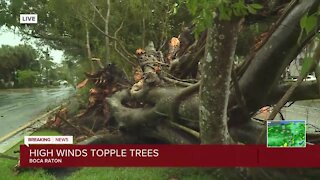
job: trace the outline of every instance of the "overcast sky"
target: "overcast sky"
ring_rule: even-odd
[[[0,28],[0,46],[3,45],[9,45],[13,46],[21,44],[25,44],[24,43],[19,35],[7,30],[3,28]],[[63,52],[58,50],[50,50],[50,55],[53,59],[54,62],[59,63],[62,61],[63,57]],[[37,48],[34,43],[31,44],[36,50]]]

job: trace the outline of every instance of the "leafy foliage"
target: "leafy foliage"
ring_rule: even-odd
[[[38,72],[30,70],[19,70],[17,74],[17,76],[18,82],[20,87],[33,87],[37,85],[38,82],[39,84],[39,80],[37,74],[38,76]]]
[[[3,45],[0,49],[0,79],[3,79],[4,82],[8,82],[13,81],[21,87],[32,87],[36,85],[47,84],[51,81],[59,79],[58,75],[56,71],[56,64],[52,60],[52,59],[47,52],[39,52],[29,45],[21,45],[13,46]],[[45,82],[41,81],[45,80]]]
[[[256,14],[258,9],[262,9],[262,6],[256,3],[248,4],[243,0],[231,1],[233,0],[219,0],[215,1],[209,0],[180,0],[179,2],[186,5],[188,9],[194,18],[193,22],[196,26],[195,31],[196,37],[204,30],[212,25],[212,20],[217,17],[221,20],[230,20],[232,16],[244,16],[249,14]]]
[[[0,24],[9,27],[14,27],[19,29],[21,33],[27,37],[32,36],[40,39],[43,44],[47,44],[56,49],[64,50],[66,54],[79,58],[82,62],[87,59],[86,49],[86,23],[89,27],[90,41],[92,56],[101,58],[103,63],[103,58],[106,52],[104,41],[106,35],[100,30],[104,31],[105,26],[105,22],[103,18],[106,14],[107,8],[107,2],[103,0],[90,0],[80,3],[76,0],[38,1],[33,0],[29,1],[18,1],[12,0],[6,1],[2,0],[0,4],[3,10],[1,13],[5,19],[6,24]],[[120,66],[124,67],[128,66],[127,62],[123,60],[114,47],[116,41],[118,43],[118,48],[125,56],[129,55],[119,47],[119,42],[121,42],[129,53],[133,53],[137,47],[142,47],[143,40],[152,40],[159,47],[163,45],[172,36],[173,32],[177,33],[180,32],[180,28],[173,28],[174,21],[173,17],[180,18],[185,16],[176,15],[174,0],[151,0],[149,1],[141,0],[135,1],[121,1],[111,2],[111,16],[109,24],[109,35],[114,37],[114,33],[118,30],[117,37],[118,41],[112,38],[110,40],[111,53],[109,59]],[[39,18],[37,26],[22,26],[15,20],[19,18],[19,12],[37,13]],[[120,30],[119,28],[123,21],[124,25]],[[145,36],[142,35],[145,31]],[[143,21],[145,25],[143,28]]]
[[[315,60],[313,58],[309,57],[305,57],[303,60],[302,68],[301,70],[301,74],[306,75],[310,72],[311,69],[314,64]]]
[[[302,34],[304,31],[307,35],[308,34],[315,28],[317,24],[318,15],[316,12],[315,14],[309,15],[307,14],[302,17],[300,21],[300,26],[302,30]]]
[[[318,26],[318,19],[320,15],[320,7],[317,12],[313,13],[306,13],[300,20],[300,25],[301,31],[299,36],[298,43],[300,43],[301,38],[304,34],[308,34],[312,32],[312,31],[316,32],[318,29],[315,28]],[[320,33],[318,31],[316,34],[319,39],[319,37]]]
[[[13,80],[14,73],[18,70],[23,70],[28,69],[35,70],[33,71],[39,70],[39,62],[35,59],[37,59],[38,54],[35,49],[34,50],[31,46],[25,45],[12,46],[3,45],[0,49],[0,78],[4,79],[5,81],[9,81]]]

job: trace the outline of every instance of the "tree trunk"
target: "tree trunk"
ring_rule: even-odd
[[[142,15],[143,13],[142,20],[142,47],[145,47],[146,30],[145,17],[145,1],[143,0],[142,3],[143,3],[143,7],[142,8],[143,12]]]
[[[200,92],[199,115],[200,125],[201,143],[206,144],[227,144],[231,142],[231,138],[228,131],[227,122],[227,109],[231,77],[231,72],[234,54],[237,41],[237,35],[239,30],[240,18],[235,18],[230,21],[221,21],[216,19],[213,26],[208,31],[205,57],[200,61],[202,74],[201,79]]]
[[[95,72],[94,64],[93,63],[91,59],[92,59],[91,49],[90,42],[90,37],[88,24],[86,24],[86,42],[87,56],[90,62],[91,67],[91,71],[92,73]]]
[[[111,5],[110,0],[107,0],[107,5],[108,7],[106,16],[105,20],[106,18],[105,27],[105,31],[106,37],[105,35],[106,50],[106,54],[105,61],[108,62],[110,55],[110,46],[109,42],[110,44],[109,37],[106,35],[109,35],[109,23],[110,15]]]

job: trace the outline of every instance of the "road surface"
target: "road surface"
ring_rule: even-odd
[[[307,101],[304,101],[296,102],[292,105],[289,107],[283,107],[281,111],[283,115],[286,120],[306,120],[307,124],[308,124],[307,129],[308,132],[320,132],[320,100],[311,100]],[[269,108],[264,108],[264,110],[260,111],[261,112],[257,114],[256,118],[261,119],[266,119],[269,115],[270,111],[269,110],[268,112]],[[278,114],[275,118],[275,120],[281,120],[281,118]]]
[[[307,124],[308,122],[307,131],[309,130],[309,132],[319,132],[320,130],[320,112],[319,101],[316,101],[318,102],[311,105],[313,106],[309,106],[308,104],[300,104],[298,103],[291,106],[287,108],[283,108],[282,112],[285,118],[289,120],[306,120]]]
[[[50,108],[53,108],[61,103],[63,99],[65,99],[75,92],[71,87],[61,87],[63,88],[43,89],[22,89],[4,90],[0,90],[0,138],[21,126],[25,124],[29,121],[35,118],[39,115],[50,110]]]

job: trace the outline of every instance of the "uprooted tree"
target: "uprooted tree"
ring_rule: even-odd
[[[220,10],[215,11],[216,15],[210,27],[200,33],[197,39],[193,39],[192,28],[185,28],[178,38],[172,38],[169,44],[169,49],[166,55],[156,50],[152,42],[144,49],[137,49],[136,56],[138,64],[134,75],[135,83],[126,89],[124,85],[103,101],[105,111],[109,112],[108,121],[109,126],[116,126],[118,138],[115,143],[191,143],[218,144],[241,143],[249,144],[266,143],[263,135],[265,126],[261,122],[252,120],[252,115],[264,106],[276,104],[282,106],[286,102],[319,98],[318,83],[301,82],[308,72],[313,71],[318,67],[319,52],[315,52],[313,58],[315,62],[302,73],[297,82],[293,83],[278,83],[285,69],[309,43],[313,41],[318,32],[319,25],[312,26],[309,30],[301,26],[301,19],[305,16],[314,16],[317,23],[320,19],[314,15],[318,10],[320,2],[316,0],[308,1],[293,1],[286,6],[277,22],[273,24],[269,31],[260,38],[253,49],[246,57],[243,63],[237,66],[233,64],[238,36],[244,28],[240,28],[246,25],[244,21],[248,16],[231,15],[230,19],[219,18]],[[110,134],[99,138],[96,142],[114,143],[114,139]],[[317,134],[308,133],[307,137],[309,142],[319,143]],[[121,81],[116,80],[104,83],[106,87]],[[278,177],[290,173],[283,169],[282,173],[275,173]],[[269,173],[264,173],[266,178],[272,178]],[[94,79],[98,79],[102,77],[98,74]],[[111,73],[105,68],[105,73]],[[317,172],[309,170],[313,173]]]
[[[73,118],[83,122],[87,127],[74,126],[73,121],[67,121],[62,110],[56,118],[64,121],[71,128],[94,138],[88,143],[128,143],[219,144],[241,143],[246,144],[266,143],[263,135],[265,126],[263,122],[252,120],[252,116],[262,107],[277,104],[273,114],[287,102],[320,98],[319,84],[315,83],[301,82],[307,74],[303,73],[296,83],[279,83],[286,68],[310,43],[314,42],[319,30],[319,19],[318,12],[320,1],[316,0],[295,0],[291,1],[279,0],[270,2],[266,1],[228,1],[216,4],[209,1],[202,1],[203,5],[189,1],[185,2],[193,15],[200,18],[195,18],[192,26],[183,28],[178,38],[171,38],[167,52],[161,50],[151,42],[143,49],[137,49],[134,61],[129,59],[134,66],[134,78],[124,74],[113,65],[105,65],[98,59],[89,57],[100,64],[101,69],[86,74],[87,79],[78,85],[83,87],[89,80],[96,85],[90,92],[89,106],[87,111],[77,117]],[[239,37],[246,32],[250,23],[258,23],[272,17],[277,20],[270,24],[269,30],[261,35],[252,46],[250,52],[246,51],[244,60],[239,64],[235,63],[236,50],[242,48],[243,44],[237,44]],[[102,34],[114,43],[114,50],[127,60],[131,57],[124,53],[125,49],[116,35],[125,24],[121,24],[112,37],[109,33]],[[319,143],[319,135],[310,133],[306,135],[308,142]],[[94,20],[84,17],[80,18],[88,24],[94,24],[95,13],[89,12]],[[314,71],[319,72],[319,67],[313,62],[306,72]],[[79,43],[88,45],[86,50],[90,50],[90,38]],[[99,120],[91,118],[94,111],[101,115]],[[277,177],[286,175],[286,170],[276,172]],[[312,58],[315,62],[320,58],[317,51]],[[296,178],[295,173],[301,174],[301,171],[290,171],[292,177]],[[269,174],[264,172],[269,170],[262,171],[265,178],[272,178]],[[38,34],[43,38],[50,40],[45,34]],[[97,132],[104,128],[108,128],[102,134]],[[263,9],[258,6],[252,2],[263,4]]]
[[[229,143],[234,142],[251,143],[263,143],[264,139],[257,139],[263,130],[263,124],[251,120],[251,116],[263,106],[276,104],[291,86],[291,84],[280,84],[279,81],[285,69],[315,36],[318,30],[317,26],[306,34],[300,26],[300,19],[307,14],[312,14],[318,10],[319,1],[306,1],[290,3],[280,18],[273,26],[256,49],[251,52],[243,63],[235,67],[233,61],[237,40],[243,20],[240,16],[232,16],[230,20],[223,20],[215,18],[212,26],[202,32],[197,40],[190,38],[191,29],[187,29],[179,35],[179,45],[174,43],[174,37],[169,44],[169,53],[165,56],[153,46],[152,42],[143,50],[137,50],[137,60],[139,65],[136,75],[136,83],[129,88],[125,88],[106,98],[106,105],[111,113],[110,120],[116,122],[119,128],[132,133],[137,137],[156,137],[170,143]],[[293,93],[285,102],[319,98],[317,83],[303,83],[297,87]]]

